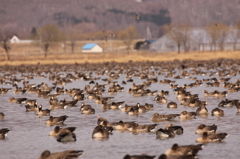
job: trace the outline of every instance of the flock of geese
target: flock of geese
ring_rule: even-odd
[[[4,87],[0,88],[0,94],[10,94],[10,91],[14,92],[7,102],[25,105],[26,112],[34,112],[40,119],[44,116],[50,116],[44,123],[53,128],[49,135],[55,137],[58,142],[76,142],[77,136],[74,132],[78,127],[65,127],[64,122],[68,119],[68,115],[56,116],[52,116],[50,112],[71,107],[77,107],[80,105],[79,111],[83,114],[97,114],[96,110],[91,104],[87,104],[85,99],[93,100],[97,104],[101,106],[104,111],[111,110],[119,110],[131,116],[138,115],[150,111],[154,111],[155,104],[146,103],[141,105],[138,101],[132,105],[123,100],[115,99],[114,95],[120,92],[125,92],[131,94],[136,101],[143,96],[153,96],[153,102],[163,105],[170,109],[175,109],[179,107],[189,107],[196,108],[196,111],[183,111],[179,113],[162,114],[161,112],[155,112],[149,120],[152,124],[141,124],[134,121],[126,121],[122,120],[115,122],[100,116],[96,117],[96,125],[92,131],[92,138],[99,140],[107,139],[116,131],[128,131],[133,134],[144,133],[154,133],[157,139],[164,139],[173,138],[184,133],[184,128],[180,125],[173,125],[174,121],[178,118],[181,120],[193,120],[199,116],[204,117],[209,115],[224,117],[224,108],[231,108],[238,113],[240,112],[240,103],[238,99],[228,99],[227,94],[240,91],[240,78],[236,81],[231,81],[231,77],[239,75],[239,67],[240,61],[234,60],[217,60],[213,61],[195,61],[149,62],[108,63],[98,64],[53,65],[37,65],[16,67],[12,66],[0,66],[1,75],[0,80],[1,85],[12,86],[12,88]],[[162,159],[176,158],[180,159],[196,158],[198,151],[203,149],[204,144],[215,142],[221,142],[228,136],[228,132],[217,132],[217,124],[207,125],[202,123],[196,127],[195,133],[200,135],[195,141],[199,144],[185,145],[174,144],[157,158]],[[63,159],[78,158],[84,154],[83,150],[69,150],[53,153],[48,150],[44,150],[38,159]],[[199,94],[193,94],[187,89],[202,86],[204,83],[208,88],[213,88],[211,92],[204,90],[204,97],[209,98],[222,98],[222,100],[215,109],[209,110],[207,101],[204,101],[199,98]],[[169,91],[159,89],[151,90],[148,88],[154,83],[160,83],[169,86],[176,96],[180,103],[168,100]],[[35,99],[31,99],[27,97],[21,98],[14,97],[14,94],[28,94],[26,93],[36,94],[37,97],[45,99],[49,101],[49,107],[45,108]],[[89,82],[83,89],[79,88],[66,89],[64,86],[77,80],[81,80]],[[123,159],[148,159],[157,157],[143,154],[137,155],[124,154]],[[48,78],[52,86],[44,82],[40,83],[30,83],[28,82],[36,77]],[[0,128],[0,140],[8,139],[7,135],[10,129],[6,128]],[[188,78],[194,82],[180,86],[176,84],[176,80]],[[60,99],[57,97],[63,94],[68,94],[73,100]],[[208,74],[210,78],[200,80],[193,76],[197,75],[206,75]],[[158,126],[160,121],[170,121],[166,127],[160,128]],[[136,77],[144,81],[140,84],[136,84],[134,80]],[[0,112],[0,118],[3,123],[5,117],[4,112]],[[119,81],[119,77],[124,73],[125,77],[124,81]],[[224,91],[217,90],[216,87],[224,87]],[[164,75],[166,79],[158,79],[160,75]],[[125,87],[130,83],[130,88]],[[22,77],[16,77],[18,73]],[[106,75],[109,78],[101,78]]]

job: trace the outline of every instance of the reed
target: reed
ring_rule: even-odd
[[[185,60],[203,60],[226,59],[240,59],[240,51],[234,51],[212,52],[197,52],[179,53],[181,54],[171,52],[167,53],[154,53],[146,51],[130,51],[128,54],[125,49],[117,50],[113,47],[112,51],[101,53],[81,53],[81,47],[79,47],[80,43],[78,42],[75,49],[75,53],[71,53],[69,46],[65,51],[58,45],[53,46],[49,51],[47,58],[44,58],[44,55],[36,44],[18,44],[13,46],[10,55],[12,60],[8,61],[6,60],[6,56],[4,51],[0,49],[0,65],[34,65],[40,62],[42,64],[61,64],[88,63],[92,63],[113,62],[111,61],[118,62],[122,62],[120,63],[132,61],[136,62],[136,61],[140,62],[147,61],[162,61]],[[113,46],[120,46],[122,44],[118,41],[116,44],[115,41]],[[82,41],[81,44],[85,44]]]

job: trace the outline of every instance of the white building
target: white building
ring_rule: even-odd
[[[20,41],[20,39],[16,36],[15,35],[9,40],[11,44],[12,43],[19,43]]]
[[[87,43],[89,44],[85,44],[82,48],[82,52],[85,53],[102,53],[103,52],[103,48],[101,47],[96,43]]]
[[[211,42],[211,39],[209,35],[207,33],[205,29],[197,28],[192,28],[190,32],[190,40],[188,44],[189,50],[190,51],[205,51],[220,50],[219,43],[217,42],[215,48]],[[177,44],[171,39],[166,35],[163,36],[152,43],[150,45],[150,51],[155,52],[177,52],[178,50]],[[236,50],[240,50],[240,39],[234,40],[237,37],[233,37],[237,35],[236,30],[234,30],[228,34],[224,42],[224,50],[234,50],[234,47]],[[182,43],[180,47],[180,52],[184,52],[184,49]]]
[[[15,34],[9,41],[11,43],[30,43],[34,41],[32,40],[23,40],[19,39]]]

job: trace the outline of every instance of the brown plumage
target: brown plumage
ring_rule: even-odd
[[[65,132],[73,132],[78,128],[76,127],[71,127],[61,128],[58,126],[56,126],[53,131],[52,131],[48,134],[51,136],[57,137],[60,133]]]
[[[203,143],[216,142],[220,142],[225,139],[228,135],[227,133],[217,133],[209,134],[206,132],[204,132],[201,137],[197,138],[196,141],[196,142]]]
[[[202,144],[192,145],[185,145],[181,146],[175,143],[176,144],[172,144],[174,145],[164,153],[168,156],[180,156],[195,155],[193,156],[197,155],[197,154],[200,149],[201,151],[203,146]]]
[[[0,112],[0,119],[4,119],[5,115],[3,112]]]
[[[95,114],[95,109],[90,106],[92,105],[87,105],[83,103],[82,104],[82,105],[80,109],[81,113],[84,114]]]
[[[5,139],[7,135],[7,134],[10,130],[7,128],[4,128],[0,129],[0,139]]]
[[[69,132],[61,132],[57,137],[57,141],[60,142],[72,142],[76,141],[76,134],[72,132],[68,131]]]
[[[64,121],[69,117],[65,115],[62,116],[56,117],[50,116],[48,120],[44,123],[47,123],[45,124],[51,126],[56,125],[60,125],[64,123]]]
[[[208,125],[208,126],[204,124],[200,124],[197,128],[195,133],[198,134],[203,134],[205,132],[209,133],[207,134],[215,133],[217,129],[217,125],[213,124],[214,125]]]
[[[151,119],[153,122],[157,122],[169,120],[174,120],[178,115],[179,117],[179,114],[175,114],[161,115],[163,114],[160,115],[159,113],[155,113],[155,115],[154,113]]]
[[[76,159],[84,154],[83,151],[84,150],[68,150],[60,152],[51,153],[49,150],[45,150],[45,152],[44,150],[39,158],[40,159]]]
[[[151,156],[143,154],[141,155],[127,155],[129,154],[125,155],[123,159],[154,159],[155,157],[156,156]]]
[[[42,105],[40,105],[39,104],[38,109],[36,113],[39,117],[46,116],[50,116],[50,111],[52,110],[47,109],[43,110],[42,107]]]
[[[212,116],[224,116],[224,111],[223,110],[218,108],[214,108],[212,111]]]
[[[190,112],[184,111],[180,113],[180,118],[183,119],[190,119],[195,118],[196,114],[196,112]]]
[[[92,134],[92,138],[99,139],[105,139],[109,137],[109,133],[105,126],[99,125],[95,127]]]

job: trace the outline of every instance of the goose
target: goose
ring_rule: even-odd
[[[155,157],[156,156],[151,156],[143,154],[141,155],[132,155],[126,154],[128,155],[125,155],[123,159],[154,159]]]
[[[134,18],[136,21],[140,19],[140,15],[139,14],[135,14],[134,17]]]
[[[8,102],[12,103],[16,103],[20,104],[25,102],[27,99],[28,98],[18,98],[13,97],[9,98]]]
[[[84,155],[83,150],[67,150],[60,152],[51,153],[49,150],[46,150],[42,152],[39,158],[40,159],[77,159],[79,157]]]
[[[203,144],[189,145],[183,145],[181,146],[176,143],[174,144],[173,144],[171,148],[165,151],[165,155],[170,156],[180,156],[195,155],[193,156],[197,155],[198,151],[201,150],[202,150]]]
[[[240,103],[237,103],[236,106],[238,113],[240,113]]]
[[[201,137],[197,138],[196,141],[196,142],[203,143],[216,142],[220,142],[225,139],[228,135],[227,133],[215,133],[209,134],[206,132],[204,132]]]
[[[227,91],[220,92],[217,90],[215,90],[214,93],[215,98],[226,97],[228,93]]]
[[[40,105],[39,104],[38,109],[36,113],[39,117],[46,116],[50,116],[50,114],[51,110],[48,109],[42,110],[42,105]]]
[[[25,105],[26,111],[27,112],[33,111],[36,112],[38,111],[38,107],[36,103],[35,105],[31,106],[32,105]]]
[[[76,99],[72,101],[68,101],[65,99],[64,98],[63,102],[65,105],[73,107],[74,105],[75,107],[78,102],[78,100]]]
[[[169,102],[167,105],[167,108],[177,108],[177,103],[175,102],[171,102],[173,101]]]
[[[162,154],[157,158],[160,159],[197,159],[197,156],[193,155],[189,155],[179,156],[167,156],[166,154]]]
[[[175,133],[171,130],[163,129],[161,128],[157,130],[156,133],[156,138],[158,139],[162,139],[171,138],[175,137]]]
[[[61,128],[58,126],[56,126],[53,131],[52,130],[49,134],[49,136],[57,137],[60,133],[65,132],[73,132],[78,128],[76,127],[71,127]]]
[[[140,113],[145,113],[147,110],[145,106],[141,106],[140,103],[137,103],[138,111]]]
[[[190,119],[195,118],[196,114],[196,112],[190,112],[184,111],[180,113],[180,119]]]
[[[113,129],[121,131],[127,130],[126,129],[125,123],[121,120],[118,122],[108,124],[110,125],[114,128]]]
[[[155,113],[155,115],[154,113],[151,119],[153,122],[157,122],[169,120],[174,120],[178,115],[179,117],[179,114],[175,114],[161,115],[159,113]]]
[[[61,125],[65,122],[64,121],[69,117],[65,115],[57,117],[50,116],[49,118],[45,123],[45,124],[50,126],[57,125]]]
[[[154,108],[153,104],[145,103],[144,107],[145,107],[147,111],[149,110],[153,110]]]
[[[167,103],[167,99],[163,96],[158,95],[154,98],[154,102],[155,100],[157,103],[166,104]]]
[[[70,131],[66,132],[61,132],[57,137],[57,141],[60,142],[71,142],[76,141],[76,134]]]
[[[198,115],[207,115],[208,114],[208,110],[205,105],[201,105],[201,106],[197,108],[196,113]]]
[[[81,113],[84,114],[95,114],[95,109],[90,106],[92,105],[87,105],[84,103],[82,103],[82,105],[80,109]]]
[[[167,130],[173,131],[175,134],[179,135],[183,134],[183,130],[182,126],[176,126],[171,123],[170,123],[164,128]]]
[[[223,110],[218,108],[214,108],[212,111],[212,116],[224,116],[224,111]]]
[[[7,128],[4,128],[0,129],[0,139],[6,139],[7,135],[7,134],[10,130]]]
[[[21,103],[23,103],[27,105],[28,105],[32,106],[37,105],[37,100],[35,99],[26,99],[26,100]]]
[[[237,105],[238,101],[237,99],[233,100],[232,100],[224,99],[226,100],[222,100],[218,105],[218,107],[232,107]]]
[[[68,108],[66,104],[62,101],[56,103],[54,102],[56,104],[51,104],[49,109],[51,110],[58,109],[67,109]]]
[[[100,125],[99,125],[95,127],[92,133],[92,138],[99,139],[104,139],[109,138],[109,132],[104,126]]]
[[[133,123],[132,126],[127,128],[127,130],[133,133],[137,133],[148,132],[154,131],[157,125],[158,124],[152,124],[144,125],[140,125],[137,123]]]
[[[138,115],[139,113],[138,108],[137,106],[135,110],[135,107],[131,107],[129,111],[125,112],[129,115]]]
[[[5,115],[3,112],[0,112],[0,119],[4,119]]]
[[[207,134],[215,133],[217,129],[217,125],[213,124],[214,125],[210,125],[200,124],[197,128],[195,132],[197,134],[201,134],[201,135],[205,132],[209,133]]]

